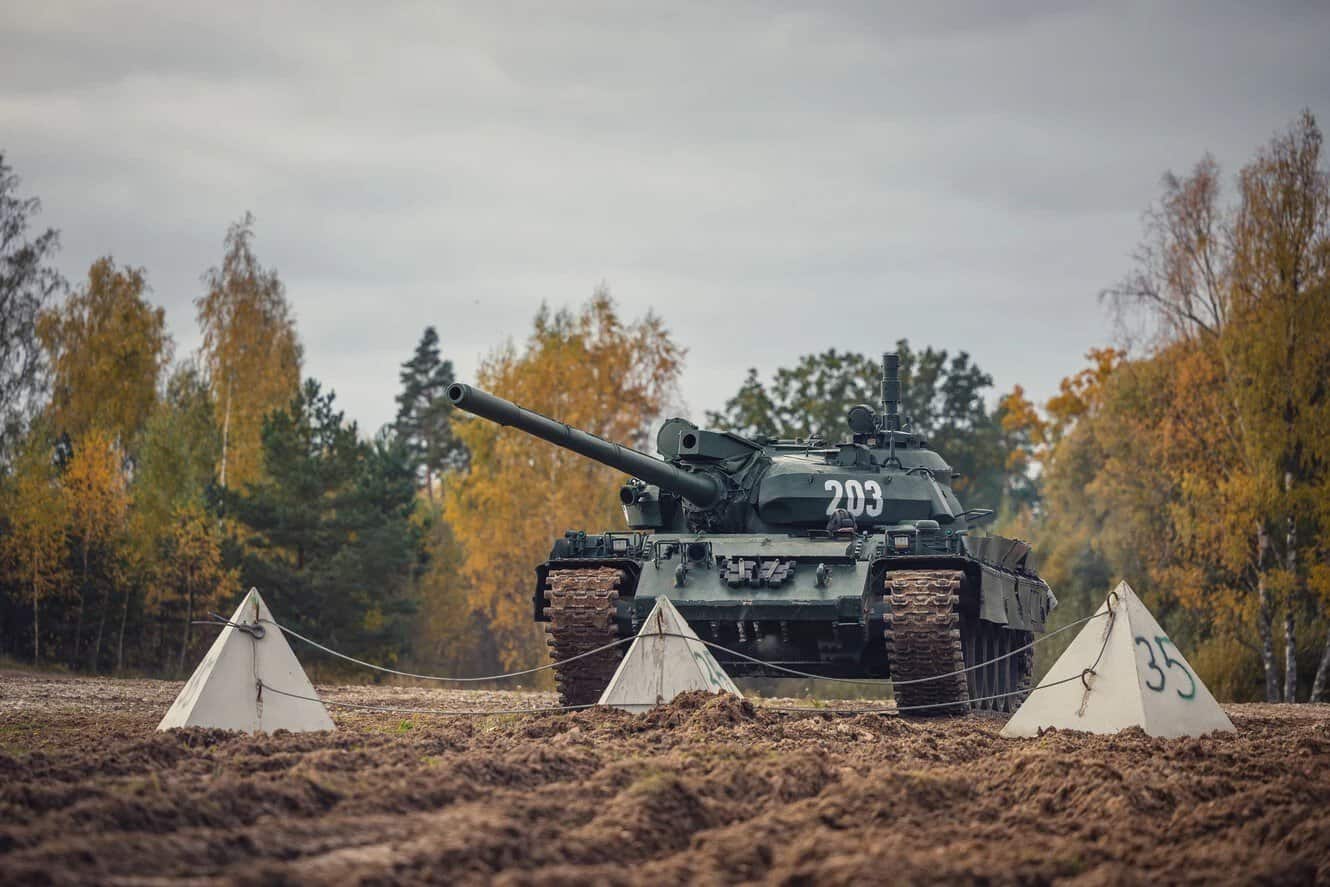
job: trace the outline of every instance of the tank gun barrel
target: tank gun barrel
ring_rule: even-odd
[[[529,434],[619,470],[678,495],[703,508],[708,508],[720,501],[722,490],[720,482],[706,473],[687,471],[631,448],[612,442],[519,406],[509,401],[463,383],[453,383],[446,391],[451,403],[458,408],[500,424],[517,428]]]

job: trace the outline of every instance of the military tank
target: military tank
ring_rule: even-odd
[[[623,645],[562,662],[636,633],[659,597],[668,597],[699,637],[736,652],[712,648],[721,664],[734,676],[787,676],[774,665],[825,677],[892,678],[898,706],[919,715],[1014,710],[1030,687],[1033,653],[1024,649],[1057,602],[1037,571],[1029,544],[977,531],[994,516],[992,510],[963,508],[952,488],[957,475],[900,414],[899,356],[884,354],[880,409],[857,403],[848,409],[845,439],[753,439],[672,418],[663,423],[655,440],[660,459],[580,430],[463,383],[451,384],[446,395],[456,408],[513,427],[628,474],[619,492],[628,531],[567,531],[536,570],[532,616],[544,624],[564,705],[595,703],[623,655]]]

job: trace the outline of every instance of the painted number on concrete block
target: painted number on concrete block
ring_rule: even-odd
[[[1172,657],[1168,651],[1171,646],[1176,653],[1176,647],[1168,637],[1160,635],[1155,637],[1153,642],[1142,636],[1135,637],[1135,643],[1145,647],[1149,656],[1147,667],[1154,675],[1146,679],[1146,687],[1155,692],[1164,692],[1167,684],[1167,669],[1176,668],[1186,679],[1188,687],[1185,692],[1181,689],[1176,690],[1178,697],[1188,701],[1195,697],[1197,685],[1194,678],[1184,663]],[[1162,668],[1156,656],[1156,645],[1164,663]]]

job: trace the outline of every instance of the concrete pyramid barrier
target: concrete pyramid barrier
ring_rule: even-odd
[[[1234,732],[1232,722],[1126,581],[1121,582],[1097,612],[1102,615],[1112,608],[1113,616],[1090,620],[1003,729],[1003,737],[1030,737],[1049,727],[1105,734],[1137,725],[1153,737],[1199,736],[1215,731]],[[1085,669],[1093,666],[1094,674],[1081,677]]]
[[[186,727],[211,727],[255,733],[283,730],[297,732],[334,730],[333,722],[279,628],[274,625],[271,613],[256,589],[250,590],[158,725],[158,731]],[[294,695],[289,696],[259,688],[259,683]]]
[[[669,702],[678,694],[693,690],[742,695],[729,676],[715,659],[707,645],[701,642],[670,601],[660,596],[601,697],[598,704],[636,712]]]

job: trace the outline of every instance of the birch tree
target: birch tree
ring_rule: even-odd
[[[224,488],[238,488],[257,479],[262,472],[261,436],[265,415],[286,406],[299,390],[302,353],[296,334],[293,315],[277,271],[262,267],[252,249],[254,218],[249,213],[227,230],[223,263],[203,275],[207,292],[196,301],[198,320],[203,333],[202,358],[207,370],[221,438],[219,481]]]

